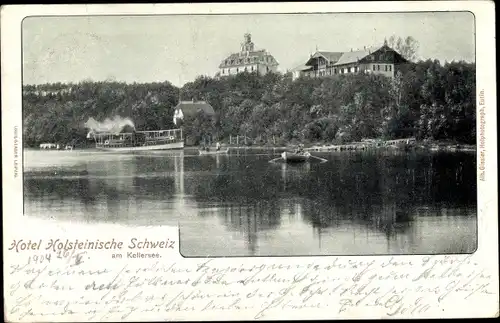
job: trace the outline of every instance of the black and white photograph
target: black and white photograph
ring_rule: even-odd
[[[477,103],[482,94],[476,87],[476,19],[470,11],[380,12],[117,15],[30,16],[21,21],[22,67],[22,170],[25,217],[94,225],[113,223],[128,226],[179,226],[180,252],[183,257],[245,257],[473,254],[478,247],[477,160]]]

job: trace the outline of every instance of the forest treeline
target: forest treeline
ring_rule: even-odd
[[[118,115],[131,118],[138,130],[150,130],[174,128],[173,120],[174,108],[179,100],[205,100],[213,106],[217,116],[211,118],[201,115],[186,118],[182,125],[185,135],[195,144],[201,142],[204,135],[211,134],[213,140],[227,141],[230,135],[245,135],[254,139],[256,144],[321,143],[341,143],[358,141],[364,138],[398,139],[412,136],[416,138],[474,144],[476,139],[475,120],[475,64],[464,62],[454,62],[442,64],[436,60],[427,60],[407,65],[394,79],[371,74],[355,74],[337,75],[321,78],[302,78],[292,81],[291,74],[268,74],[263,76],[253,73],[244,73],[222,79],[201,76],[179,89],[168,82],[140,84],[129,84],[114,82],[84,82],[76,84],[25,85],[23,89],[24,144],[28,146],[35,146],[42,142],[59,142],[85,146],[87,130],[82,125],[91,117],[100,120]]]

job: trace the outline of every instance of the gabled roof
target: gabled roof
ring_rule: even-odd
[[[313,55],[309,59],[304,65],[313,66],[315,60],[319,57],[323,57],[335,66],[337,66],[349,64],[356,63],[381,50],[385,51],[389,51],[394,53],[394,61],[397,63],[408,62],[400,54],[393,49],[388,46],[384,44],[383,46],[367,48],[360,50],[344,52],[336,52],[318,51]]]
[[[182,110],[182,112],[184,116],[189,115],[194,115],[200,111],[202,111],[206,114],[209,115],[213,115],[216,113],[211,105],[204,101],[182,101],[175,107],[176,111],[178,109]]]
[[[339,60],[343,53],[341,52],[333,52],[319,51],[318,53],[324,57],[331,62],[335,62]]]
[[[402,63],[409,62],[405,58],[400,55],[397,51],[390,47],[384,44],[383,46],[377,47],[368,48],[361,50],[353,51],[349,52],[345,52],[339,60],[334,65],[336,66],[355,63],[359,61],[369,62],[373,60],[373,56],[369,59],[365,59],[376,53],[381,51],[385,52],[389,52],[393,54],[393,59],[394,63]]]
[[[408,63],[409,61],[405,58],[398,52],[394,49],[385,44],[384,45],[378,48],[374,51],[372,51],[372,54],[379,51],[390,52],[392,52],[394,56],[393,57],[393,61],[396,63]]]
[[[364,50],[359,50],[346,52],[341,55],[340,59],[333,65],[341,65],[353,63],[357,62],[362,59],[374,52],[374,50],[370,49],[362,49]]]
[[[340,52],[334,52],[322,51],[318,51],[314,54],[313,54],[305,64],[305,65],[309,65],[312,64],[312,60],[313,60],[319,57],[323,57],[331,63],[333,63],[337,62],[342,55],[344,53]]]

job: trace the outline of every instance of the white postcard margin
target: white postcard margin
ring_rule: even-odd
[[[295,3],[137,5],[92,5],[4,6],[1,11],[2,67],[2,137],[5,319],[12,322],[182,320],[300,319],[322,319],[495,317],[499,316],[498,249],[498,211],[497,198],[495,36],[494,3],[489,1],[450,1],[442,2]],[[322,257],[187,259],[180,256],[177,228],[149,227],[137,229],[114,225],[94,226],[23,218],[21,80],[21,22],[26,16],[39,15],[173,14],[341,12],[462,11],[471,11],[476,17],[476,43],[477,93],[484,93],[484,103],[477,98],[478,176],[478,249],[473,255],[372,257]],[[76,240],[98,241],[115,248],[121,243],[123,249],[76,252],[65,244]],[[146,241],[164,242],[157,258],[135,259],[138,243]],[[479,142],[484,137],[484,148]]]

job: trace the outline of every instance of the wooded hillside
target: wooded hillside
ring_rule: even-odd
[[[412,64],[392,80],[382,76],[358,74],[354,75],[337,75],[318,79],[300,78],[294,82],[289,74],[270,74],[263,76],[247,73],[220,79],[201,76],[179,89],[168,82],[143,84],[129,84],[113,82],[85,82],[74,84],[24,85],[23,106],[23,132],[25,146],[35,146],[42,142],[57,142],[85,145],[87,131],[83,125],[90,117],[100,120],[118,115],[131,118],[138,130],[148,130],[174,128],[172,117],[181,92],[182,100],[196,99],[209,101],[216,112],[216,119],[194,118],[185,120],[183,126],[186,130],[186,135],[199,143],[204,133],[211,133],[216,139],[227,140],[230,135],[247,135],[261,144],[270,143],[283,144],[297,142],[344,142],[357,141],[363,138],[378,138],[393,139],[412,136],[422,139],[442,140],[466,143],[475,143],[475,64],[460,62],[441,64],[437,61],[428,60]]]

